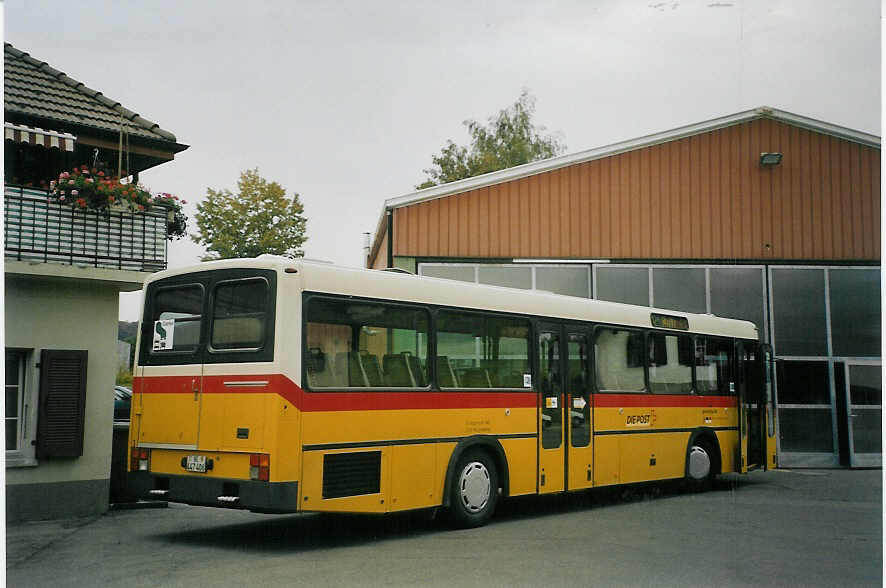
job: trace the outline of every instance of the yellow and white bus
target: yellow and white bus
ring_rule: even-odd
[[[757,330],[751,322],[380,271],[337,267],[330,264],[263,256],[255,259],[225,260],[157,273],[146,282],[135,370],[130,437],[130,482],[141,494],[183,503],[276,512],[324,511],[378,513],[445,506],[459,525],[476,526],[489,520],[500,498],[678,478],[703,487],[717,474],[775,466],[775,443],[767,348],[759,344]]]

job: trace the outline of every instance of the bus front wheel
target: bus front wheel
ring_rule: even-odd
[[[449,510],[454,523],[461,528],[477,527],[486,523],[493,515],[498,499],[498,474],[494,463],[487,453],[477,450],[468,450],[460,457],[454,470],[450,486],[451,490]]]

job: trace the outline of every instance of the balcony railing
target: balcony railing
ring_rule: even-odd
[[[113,211],[102,212],[78,211],[51,201],[47,191],[6,185],[4,193],[4,238],[6,259],[23,260],[135,271],[158,271],[166,268],[167,252],[167,226],[165,209],[159,209],[137,214]]]

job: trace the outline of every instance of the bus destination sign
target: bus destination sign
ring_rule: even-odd
[[[689,330],[689,324],[688,319],[684,317],[651,313],[651,318],[652,326],[662,328],[685,330]]]

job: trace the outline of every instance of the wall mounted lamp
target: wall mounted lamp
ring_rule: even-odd
[[[764,152],[760,154],[759,164],[762,166],[769,167],[779,165],[782,159],[782,153],[778,152]]]

